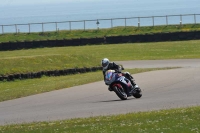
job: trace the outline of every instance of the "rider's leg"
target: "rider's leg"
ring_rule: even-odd
[[[131,83],[134,87],[136,84],[134,78],[131,76],[129,72],[124,72],[123,74],[126,78],[130,80]]]

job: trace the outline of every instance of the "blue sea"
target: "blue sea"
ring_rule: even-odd
[[[84,0],[86,1],[74,2],[50,3],[46,4],[24,5],[6,5],[0,4],[0,33],[13,32],[29,32],[47,31],[77,29],[108,28],[118,26],[139,26],[138,23],[141,26],[154,25],[175,24],[179,24],[181,19],[183,24],[186,23],[200,23],[200,4],[200,0],[100,0],[92,0]],[[156,17],[152,18],[151,16],[182,15],[180,14],[199,14],[199,15],[178,16],[160,17]],[[150,17],[148,18],[142,18],[138,19],[137,17]],[[97,26],[97,20],[100,23]],[[45,23],[44,26],[40,23]],[[62,23],[55,23],[57,22],[64,22]],[[116,19],[118,18],[124,18],[122,19]],[[52,23],[47,23],[48,22],[54,22]],[[27,24],[31,23],[30,26]],[[86,20],[85,22],[82,20]]]

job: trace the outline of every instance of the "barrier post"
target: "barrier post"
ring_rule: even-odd
[[[4,34],[4,28],[2,24],[2,34]]]
[[[166,25],[168,25],[168,16],[166,14]]]
[[[44,27],[42,22],[42,32],[44,32]]]
[[[17,33],[17,25],[15,23],[16,35]]]
[[[70,32],[71,30],[71,21],[69,21],[69,22]]]
[[[154,25],[154,16],[152,16],[152,17],[153,27]]]
[[[125,28],[126,26],[126,17],[125,19]]]
[[[96,25],[97,23],[97,28],[99,31],[99,24],[100,24],[98,20],[97,19]]]
[[[140,18],[138,16],[138,29],[140,26]]]
[[[113,20],[111,18],[111,28],[113,28]]]
[[[180,15],[180,26],[182,26],[182,15]]]
[[[56,28],[56,33],[58,31],[57,22],[55,22]]]
[[[85,30],[85,19],[84,21],[84,32]]]
[[[29,35],[30,33],[30,24],[28,24],[29,28]]]

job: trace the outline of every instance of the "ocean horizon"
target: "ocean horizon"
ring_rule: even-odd
[[[25,24],[34,23],[60,22],[69,21],[94,20],[108,19],[117,18],[145,17],[150,16],[158,16],[192,14],[200,14],[200,0],[167,0],[139,0],[141,1],[133,0],[110,0],[94,1],[87,1],[75,2],[67,2],[48,4],[24,5],[0,5],[0,26],[5,25]],[[0,33],[2,32],[6,33],[7,32],[14,32],[18,30],[22,32],[28,32],[29,28],[25,25],[17,26],[17,28],[12,26],[6,26],[2,28],[2,31],[0,27]],[[88,29],[97,27],[95,20],[94,22],[89,22],[84,25],[83,26],[83,22],[74,23],[70,25],[72,29],[81,29],[85,28]],[[182,18],[183,23],[194,23],[194,16],[187,16]],[[180,17],[170,17],[168,21],[169,24],[180,23]],[[155,25],[160,24],[166,24],[166,18],[155,18],[154,22]],[[152,25],[152,19],[150,18],[145,20],[140,20],[142,26]],[[47,31],[55,30],[55,24],[46,24],[43,30]],[[31,31],[35,32],[42,31],[41,25],[31,25]],[[126,25],[134,26],[138,26],[138,18],[133,20],[128,20]],[[101,28],[111,28],[111,22],[102,22],[98,26]],[[124,20],[117,20],[113,22],[113,26],[124,26]],[[64,23],[56,26],[61,30],[64,29],[69,29],[69,24]],[[197,15],[195,19],[197,23],[200,23],[200,16]]]

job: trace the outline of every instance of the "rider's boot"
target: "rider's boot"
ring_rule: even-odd
[[[133,78],[131,78],[130,81],[131,81],[132,87],[130,93],[132,94],[136,93],[137,88],[137,84],[135,82]]]
[[[130,81],[133,87],[137,86],[136,85],[136,84],[133,78],[131,78]]]

